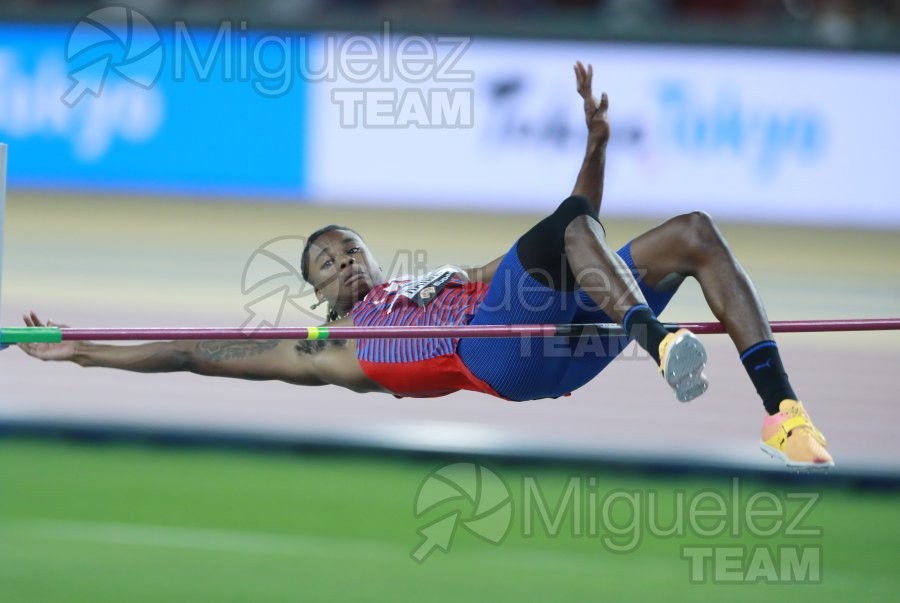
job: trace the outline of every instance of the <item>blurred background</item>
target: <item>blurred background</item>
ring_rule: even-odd
[[[18,0],[0,6],[0,141],[9,144],[0,323],[17,326],[27,310],[65,324],[94,327],[312,325],[324,320],[298,273],[303,237],[326,223],[346,224],[361,232],[389,273],[399,276],[448,263],[482,264],[498,256],[571,191],[584,149],[583,115],[571,68],[575,59],[594,64],[594,92],[608,91],[612,126],[602,216],[611,243],[617,247],[668,217],[697,209],[711,213],[757,285],[771,319],[900,317],[900,198],[895,176],[900,146],[900,1],[705,0],[335,1],[139,1],[121,4]],[[569,397],[514,405],[468,392],[428,401],[176,374],[144,375],[39,362],[12,348],[0,354],[0,593],[2,601],[104,600],[522,600],[668,597],[674,600],[759,598],[763,580],[717,573],[714,560],[702,580],[691,572],[683,547],[819,547],[826,562],[820,576],[794,580],[822,600],[895,596],[900,443],[897,438],[900,344],[894,332],[782,335],[778,342],[793,384],[826,435],[838,466],[825,480],[785,474],[756,448],[763,409],[728,339],[708,336],[710,391],[690,405],[679,405],[648,363],[630,348],[593,382]],[[641,546],[622,555],[574,529],[561,533],[525,534],[527,479],[539,479],[548,503],[564,510],[569,477],[591,478],[594,491],[675,500],[682,494],[722,493],[736,522],[755,492],[785,503],[807,493],[822,497],[806,522],[824,531],[798,540],[784,529],[761,539],[738,530],[711,540],[694,533],[672,539],[645,532]],[[420,502],[440,466],[491,467],[512,502],[512,526],[501,545],[458,518],[482,518],[486,478],[454,476],[423,511]],[[686,282],[662,318],[673,321],[712,320],[698,286]],[[431,541],[444,543],[423,564],[413,554]],[[423,532],[440,518],[455,517],[448,532]]]

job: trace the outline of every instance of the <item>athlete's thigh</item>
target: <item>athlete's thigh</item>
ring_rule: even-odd
[[[594,336],[570,340],[571,355],[561,379],[570,391],[582,386],[595,377],[626,349],[630,341],[624,336]],[[658,316],[662,313],[675,294],[681,280],[670,281],[664,290],[651,286],[645,279],[647,272],[638,269],[633,257],[632,240],[616,252],[630,268],[651,310]],[[590,297],[585,291],[580,290],[577,302],[578,307],[571,321],[576,324],[592,323],[597,324],[610,324],[614,322]]]
[[[642,282],[652,288],[667,290],[677,287],[691,271],[693,258],[689,254],[685,244],[685,231],[689,226],[689,216],[684,215],[670,219],[633,239],[628,246],[632,262],[632,268],[639,275]]]
[[[515,400],[523,400],[557,396],[559,392],[558,376],[564,371],[566,358],[558,352],[567,345],[564,338],[536,338],[465,338],[460,341],[458,352],[467,368],[505,397]],[[474,325],[507,324],[554,324],[571,322],[576,309],[576,291],[558,291],[534,280],[523,266],[514,245],[500,263],[483,300],[470,323]]]

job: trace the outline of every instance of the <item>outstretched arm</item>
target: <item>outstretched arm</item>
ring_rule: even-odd
[[[598,214],[602,202],[606,152],[606,147],[611,133],[608,118],[608,97],[604,92],[599,103],[593,95],[592,88],[593,69],[590,63],[586,68],[579,60],[574,67],[578,93],[583,98],[585,117],[588,130],[587,148],[581,169],[578,175],[572,194],[587,197]]]
[[[106,345],[89,342],[66,342],[55,344],[19,344],[20,348],[31,356],[47,361],[70,361],[85,367],[102,367],[147,373],[186,371],[202,375],[238,378],[250,380],[280,380],[300,385],[324,385],[323,381],[316,375],[313,365],[314,356],[296,354],[294,341],[262,340],[213,340],[209,341],[184,341],[156,342],[134,345]],[[44,326],[35,313],[23,317],[28,326]]]

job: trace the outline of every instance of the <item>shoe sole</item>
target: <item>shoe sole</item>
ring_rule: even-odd
[[[784,453],[760,440],[760,449],[769,456],[784,463],[786,468],[807,472],[826,472],[834,467],[834,462],[824,463],[802,462],[791,461]]]
[[[687,402],[703,394],[708,388],[708,381],[703,373],[707,360],[707,354],[701,342],[694,335],[684,335],[672,344],[666,354],[665,379],[675,392],[677,399],[682,402]]]

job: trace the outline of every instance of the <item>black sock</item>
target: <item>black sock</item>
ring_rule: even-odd
[[[658,364],[660,363],[659,350],[659,345],[666,336],[668,332],[646,304],[638,304],[629,309],[623,320],[623,326],[628,337],[637,341],[654,359]]]
[[[780,402],[785,399],[797,399],[786,374],[775,341],[766,340],[753,345],[742,353],[740,358],[764,404],[765,409],[770,415],[779,412]]]

